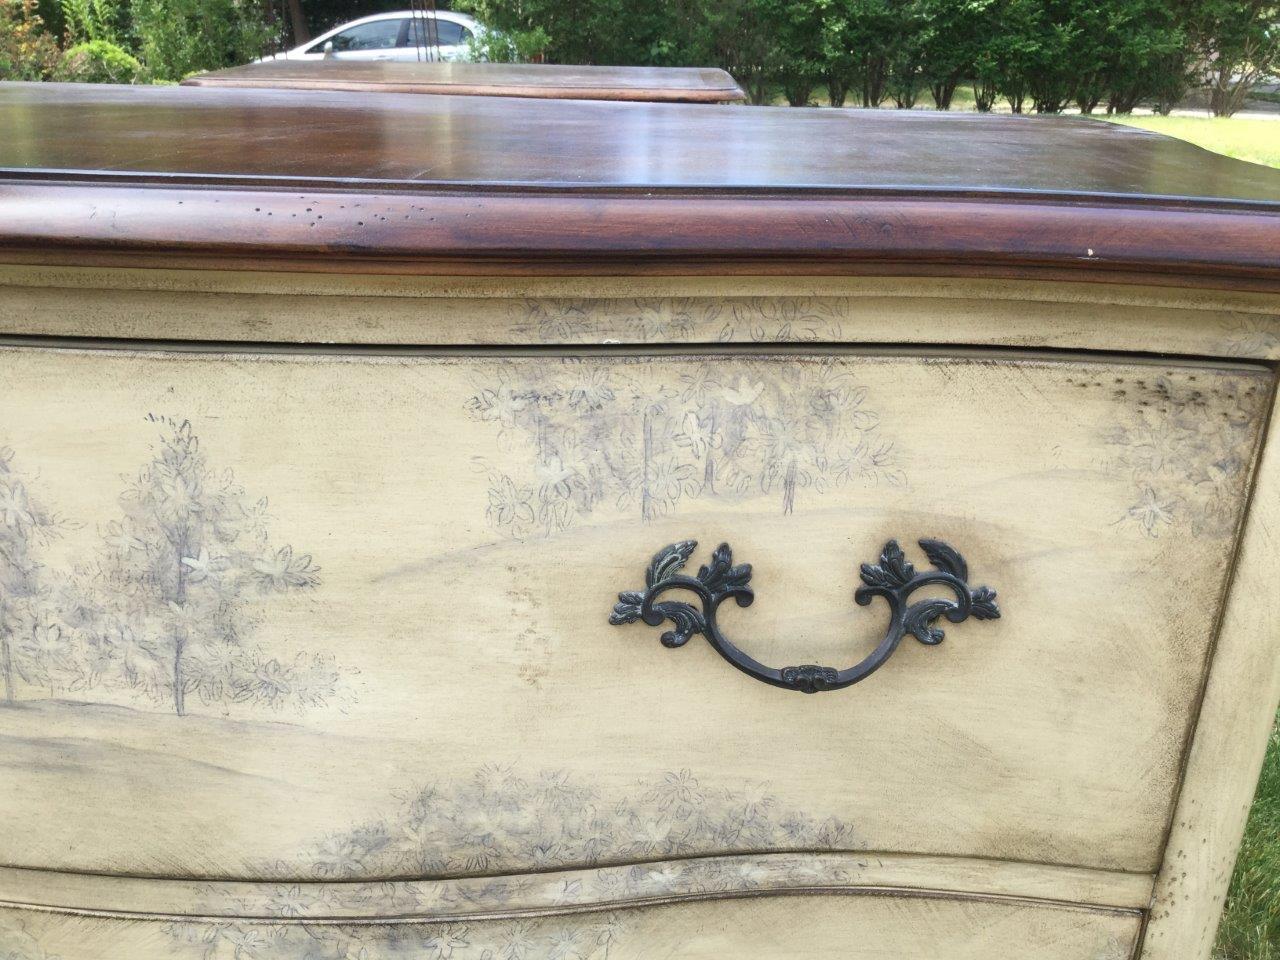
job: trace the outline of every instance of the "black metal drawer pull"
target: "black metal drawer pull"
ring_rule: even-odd
[[[675,628],[662,634],[661,641],[666,647],[681,647],[695,634],[701,634],[730,664],[760,681],[786,689],[809,693],[845,688],[868,677],[885,663],[908,633],[923,643],[934,646],[944,640],[944,630],[934,625],[941,617],[958,624],[971,616],[980,620],[997,619],[996,592],[985,586],[969,589],[967,563],[957,551],[942,541],[925,539],[918,542],[935,569],[917,572],[894,539],[885,544],[878,564],[862,564],[860,574],[863,585],[853,595],[857,605],[866,606],[877,596],[885,598],[890,608],[890,625],[884,638],[868,657],[844,670],[810,664],[774,669],[758,662],[724,637],[715,619],[720,603],[731,597],[743,608],[754,601],[750,564],[733,566],[731,548],[725,543],[713,552],[710,564],[700,568],[695,578],[680,573],[697,545],[696,541],[683,541],[665,547],[655,555],[646,572],[646,589],[642,592],[622,592],[608,621],[616,626],[641,620],[652,627],[670,619]],[[942,585],[954,592],[956,600],[932,597],[907,605],[908,598],[918,587]],[[657,599],[670,590],[687,590],[700,597],[701,610],[688,603]]]

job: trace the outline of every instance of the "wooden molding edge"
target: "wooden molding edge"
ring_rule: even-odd
[[[947,266],[983,271],[995,268],[1037,268],[1098,275],[1116,271],[1236,280],[1280,281],[1280,213],[1265,207],[1221,207],[1182,203],[1124,203],[1106,200],[871,195],[749,196],[700,192],[677,195],[579,192],[513,192],[288,190],[194,185],[130,185],[10,181],[0,185],[0,259],[37,252],[77,255],[119,254],[220,259],[314,263],[332,270],[339,264],[428,262],[474,272],[534,270],[568,262],[625,273],[635,269],[687,271],[708,263],[773,264],[794,272],[811,267],[842,268],[895,264]]]

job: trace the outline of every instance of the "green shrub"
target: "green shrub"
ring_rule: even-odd
[[[123,5],[117,0],[58,0],[65,34],[65,42],[69,45],[98,40],[118,44],[117,22],[123,11]]]
[[[469,60],[497,63],[520,63],[540,60],[549,42],[549,38],[544,30],[538,29],[510,32],[490,30],[472,36],[468,44],[468,56]]]
[[[62,55],[55,73],[55,78],[62,81],[100,83],[133,84],[142,79],[143,67],[139,60],[117,45],[104,40],[95,40],[78,44],[67,49]]]
[[[35,81],[49,79],[58,60],[58,48],[55,40],[46,30],[42,19],[37,12],[35,0],[0,0],[0,80]]]
[[[155,80],[175,82],[192,73],[246,63],[262,55],[275,37],[266,19],[266,6],[257,0],[132,0],[131,11],[134,30],[139,40],[141,58],[150,76]]]

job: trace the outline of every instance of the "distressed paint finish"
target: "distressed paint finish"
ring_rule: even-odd
[[[737,955],[802,960],[910,960],[940,956],[968,960],[1129,960],[1140,917],[1133,911],[1089,911],[1045,904],[903,896],[810,895],[778,897],[756,896],[611,911],[439,924],[404,923],[380,924],[243,923],[83,916],[0,909],[0,949],[38,960],[231,960],[347,960],[387,960],[409,956],[438,960],[485,960],[489,958],[563,958],[625,960],[714,960]]]
[[[27,904],[52,909],[236,918],[247,916],[311,920],[368,918],[387,914],[390,903],[405,917],[462,922],[502,913],[533,913],[632,906],[661,901],[681,901],[747,894],[780,894],[820,890],[845,892],[943,890],[969,896],[1071,902],[1113,909],[1144,909],[1151,900],[1153,879],[1146,875],[1004,861],[911,855],[808,852],[656,861],[580,870],[439,880],[367,881],[220,881],[140,878],[0,868],[0,902]]]
[[[190,425],[211,465],[234,465],[235,483],[270,497],[272,541],[303,545],[323,568],[315,586],[255,601],[251,641],[284,661],[297,650],[331,657],[352,670],[355,697],[277,720],[249,703],[191,703],[182,719],[123,688],[48,696],[33,687],[0,716],[6,764],[20,772],[4,796],[6,864],[78,870],[255,879],[331,879],[317,843],[345,852],[341,875],[369,879],[607,865],[646,859],[823,848],[975,856],[1151,874],[1155,869],[1232,546],[1231,525],[1198,527],[1195,510],[1175,511],[1158,535],[1123,521],[1138,500],[1131,467],[1118,463],[1107,430],[1151,406],[1167,419],[1231,424],[1211,432],[1171,429],[1169,483],[1192,506],[1198,464],[1232,463],[1224,488],[1239,513],[1268,396],[1270,375],[1256,367],[963,354],[923,358],[843,352],[699,355],[387,356],[14,348],[3,353],[7,442],[41,478],[40,497],[83,525],[64,534],[40,559],[49,570],[75,570],[120,511],[121,480],[155,455],[157,410]],[[1006,601],[1006,617],[936,649],[906,648],[868,683],[824,706],[735,676],[709,649],[669,651],[606,626],[602,617],[642,556],[691,526],[752,556],[760,601],[725,622],[752,655],[773,662],[818,662],[848,655],[852,636],[872,646],[882,632],[848,598],[855,567],[889,538],[916,532],[956,543]],[[644,398],[678,388],[710,364],[704,388],[753,409],[743,429],[756,446],[836,457],[870,429],[892,432],[904,482],[864,478],[799,491],[790,510],[762,472],[745,485],[687,489],[647,519],[636,495],[645,481]],[[477,421],[471,401],[487,383],[529,384],[510,395],[512,413],[549,402],[544,383],[597,388],[583,419],[610,429],[611,460],[565,459],[548,481],[547,451],[561,436]],[[551,808],[521,819],[518,786],[465,802],[479,760],[528,785],[550,770],[589,795],[600,826],[567,826]],[[516,539],[500,525],[483,461],[500,462],[513,475],[514,511],[588,487],[591,510],[569,497],[574,524]],[[796,412],[766,400],[800,370],[827,385]],[[817,450],[795,422],[806,415],[834,419],[840,441]],[[424,822],[403,805],[424,790],[440,801],[423,809],[483,812]],[[684,769],[698,786],[670,806],[654,788]],[[435,854],[410,855],[425,824]]]
[[[445,280],[0,267],[0,332],[248,341],[235,351],[193,342],[185,351],[71,350],[28,345],[0,351],[0,560],[3,693],[0,757],[11,771],[0,812],[15,827],[0,843],[0,945],[21,960],[344,957],[545,955],[845,957],[952,956],[1129,960],[1159,871],[1142,957],[1183,960],[1208,950],[1274,698],[1266,585],[1247,578],[1270,568],[1262,513],[1247,526],[1234,599],[1221,610],[1269,402],[1271,371],[1231,361],[1276,357],[1280,307],[1272,295],[1080,284],[928,279]],[[698,644],[674,651],[605,626],[601,617],[657,545],[692,535],[751,559],[757,604],[723,614],[730,634],[764,662],[843,662],[884,625],[851,602],[856,569],[890,538],[942,537],[1000,592],[1003,620],[957,628],[936,650],[908,644],[875,676],[824,705],[752,684]],[[483,355],[392,348],[256,349],[252,340],[420,345],[428,320],[433,343],[518,345]],[[1017,354],[1018,346],[1145,350],[1221,357],[1187,362]],[[184,630],[182,713],[164,676],[177,626]],[[1184,785],[1180,772],[1210,656],[1215,665]],[[868,340],[912,343],[895,353],[830,346]],[[650,354],[589,347],[603,341],[650,345]],[[191,603],[219,611],[180,624]],[[1254,510],[1275,483],[1264,468]],[[105,643],[102,623],[129,627]],[[389,910],[419,921],[388,926]]]
[[[1280,583],[1276,578],[1280,495],[1280,452],[1276,448],[1280,422],[1273,417],[1249,516],[1243,529],[1234,581],[1224,614],[1200,715],[1154,896],[1143,954],[1144,960],[1176,960],[1209,956],[1280,695]]]
[[[1272,294],[1101,284],[973,279],[808,277],[491,279],[468,277],[329,276],[322,274],[0,265],[0,333],[155,339],[411,345],[444,344],[559,345],[831,342],[912,344],[923,348],[958,344],[1141,351],[1158,341],[1165,353],[1257,359],[1280,359],[1280,303]],[[85,296],[93,296],[94,310],[81,309]]]

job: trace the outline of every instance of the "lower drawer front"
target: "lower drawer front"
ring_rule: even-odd
[[[1145,874],[1155,870],[1270,387],[1262,369],[1023,357],[822,355],[350,356],[143,352],[16,347],[0,350],[0,516],[9,588],[2,618],[6,709],[1,709],[0,864],[145,876],[319,880],[478,875],[757,851],[866,849],[1068,865]],[[885,542],[898,539],[920,571],[931,568],[919,539],[939,538],[965,557],[968,585],[995,587],[1002,618],[948,623],[940,645],[907,638],[878,672],[851,688],[804,697],[737,672],[700,637],[670,650],[645,623],[609,624],[619,592],[643,589],[650,558],[665,544],[698,539],[687,574],[724,541],[753,569],[754,606],[723,606],[719,626],[762,665],[854,664],[879,644],[891,619],[885,598],[854,604],[860,562],[881,564],[870,579],[908,575]],[[710,957],[719,937],[761,937],[786,956],[789,936],[834,953],[806,916],[883,912],[887,927],[840,921],[854,956],[909,956],[910,917],[1021,917],[1063,956],[1122,956],[1133,920],[970,903],[822,898],[675,908]],[[120,925],[148,944],[170,936],[154,923]],[[665,908],[629,914],[640,929],[659,929]],[[56,921],[92,935],[97,920]],[[930,548],[955,573],[960,560]]]
[[[814,894],[783,897],[748,897],[596,912],[449,923],[341,924],[110,918],[46,913],[0,908],[0,956],[34,960],[223,960],[313,960],[419,958],[470,960],[573,958],[579,960],[651,960],[655,958],[710,960],[739,957],[825,960],[1129,960],[1140,924],[1137,914],[975,900],[899,896]]]

